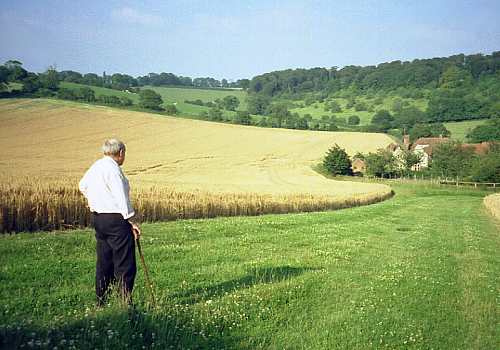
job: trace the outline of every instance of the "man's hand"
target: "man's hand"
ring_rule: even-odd
[[[130,221],[129,222],[132,226],[132,232],[134,236],[134,239],[137,240],[139,239],[141,235],[141,231],[139,226],[136,224]]]

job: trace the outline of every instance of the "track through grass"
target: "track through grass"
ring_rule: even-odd
[[[139,348],[143,346],[150,348],[319,349],[497,349],[499,344],[500,252],[499,228],[481,205],[485,192],[394,184],[396,195],[392,200],[374,205],[331,212],[183,221],[143,225],[143,248],[160,301],[158,310],[148,310],[148,291],[145,287],[142,270],[138,275],[134,296],[138,311],[131,315],[114,301],[101,312],[93,308],[94,240],[91,230],[7,236],[0,238],[0,338],[4,347],[39,345],[43,348]]]

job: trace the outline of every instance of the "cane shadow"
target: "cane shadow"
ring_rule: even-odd
[[[180,349],[219,349],[234,348],[237,339],[226,334],[222,336],[216,329],[202,328],[193,325],[190,314],[182,315],[169,311],[170,307],[165,307],[164,309],[152,311],[123,309],[110,312],[103,311],[93,315],[73,322],[50,326],[46,328],[33,325],[26,325],[1,329],[0,334],[0,349],[38,348],[40,347],[70,349],[94,349],[98,348],[115,349],[173,348]],[[210,334],[209,338],[200,334]]]
[[[254,268],[248,271],[246,275],[240,278],[227,281],[206,287],[199,287],[173,294],[171,297],[175,298],[179,298],[181,303],[188,304],[193,304],[220,297],[226,294],[231,293],[237,290],[249,288],[255,285],[259,284],[278,283],[298,276],[306,272],[317,270],[316,268],[308,268],[285,266],[280,266],[278,267]]]

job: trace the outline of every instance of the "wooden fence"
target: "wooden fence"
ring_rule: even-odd
[[[456,179],[445,178],[437,177],[433,177],[427,178],[423,176],[398,177],[386,178],[380,178],[371,176],[367,176],[363,179],[368,179],[372,181],[390,181],[402,183],[415,183],[417,182],[441,186],[442,185],[460,187],[469,187],[485,189],[486,188],[495,190],[500,190],[500,183],[494,183],[461,181]]]
[[[489,188],[490,187],[495,189],[496,188],[500,188],[500,183],[488,183],[472,182],[453,180],[442,180],[441,179],[440,184],[449,185],[455,185],[456,187],[465,186],[473,186],[474,188],[483,187]]]

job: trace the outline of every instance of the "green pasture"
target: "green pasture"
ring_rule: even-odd
[[[239,90],[198,89],[190,88],[166,87],[157,87],[147,86],[146,88],[154,90],[161,95],[166,104],[176,103],[178,109],[187,113],[193,113],[196,115],[205,110],[207,111],[210,109],[206,107],[183,103],[186,100],[194,100],[199,99],[205,102],[215,101],[217,98],[222,100],[225,96],[232,95],[237,97],[240,102],[239,110],[246,110],[246,92]]]
[[[330,111],[325,111],[326,102],[316,102],[306,107],[304,101],[293,101],[294,103],[303,105],[305,106],[291,109],[291,112],[296,112],[302,116],[309,114],[315,119],[320,119],[324,114],[329,116],[334,115],[337,117],[348,119],[349,116],[356,115],[360,118],[360,125],[369,125],[373,116],[378,110],[384,109],[394,113],[392,109],[394,101],[399,97],[395,96],[388,96],[383,98],[381,104],[375,104],[375,98],[367,98],[363,96],[358,96],[355,101],[363,102],[368,106],[373,105],[373,112],[363,111],[356,111],[354,107],[350,108],[347,108],[348,100],[344,98],[337,98],[329,99],[336,101],[341,107],[342,111],[337,113],[333,113]],[[408,106],[414,106],[422,110],[427,109],[427,101],[424,99],[400,98],[402,101],[406,101]]]
[[[127,310],[114,297],[105,309],[94,308],[95,243],[92,229],[61,232],[7,235],[0,238],[0,348],[134,349],[139,348],[172,349],[498,349],[500,343],[499,312],[500,284],[500,229],[481,205],[486,192],[464,189],[432,187],[428,185],[393,184],[396,196],[382,203],[337,211],[302,214],[209,219],[143,224],[142,246],[155,286],[158,306],[153,310],[140,265],[134,293],[137,311]]]
[[[452,122],[444,123],[444,125],[451,133],[451,139],[458,140],[464,142],[468,142],[466,135],[474,128],[479,125],[484,124],[488,119],[481,119],[479,120],[472,120],[457,122]]]
[[[196,89],[192,88],[166,87],[157,87],[147,86],[146,88],[154,90],[161,95],[164,102],[163,106],[170,104],[175,104],[179,116],[198,116],[202,111],[207,111],[211,108],[185,103],[184,100],[195,100],[200,99],[204,102],[214,101],[216,98],[222,99],[226,96],[231,95],[236,96],[240,101],[240,105],[238,109],[242,110],[246,109],[246,92],[239,90]],[[135,93],[131,93],[107,88],[84,85],[75,83],[61,82],[61,87],[71,89],[77,89],[81,87],[88,87],[94,90],[96,96],[105,95],[114,95],[120,97],[129,97],[135,104],[139,104],[139,95]],[[225,117],[232,117],[236,112],[224,111]]]
[[[21,83],[13,82],[9,82],[6,87],[6,91],[11,92],[15,90],[22,90],[23,86],[23,84]]]

